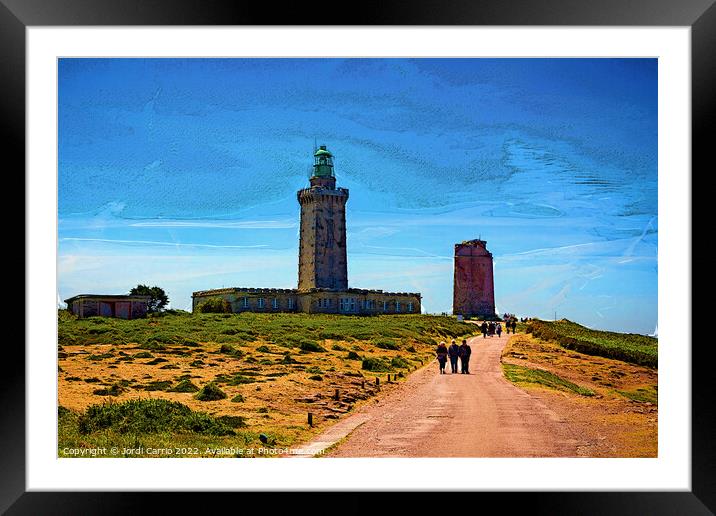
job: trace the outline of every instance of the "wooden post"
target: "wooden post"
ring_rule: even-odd
[[[313,425],[313,414],[309,412],[308,415],[308,423],[309,427],[312,427]]]
[[[380,381],[379,377],[376,377],[375,381],[376,380],[375,384],[376,382],[376,386],[379,386],[380,385]]]
[[[361,383],[361,388],[364,389],[365,387],[365,382],[363,379]]]
[[[336,401],[340,400],[340,393],[339,389],[336,389],[335,391],[334,398]]]

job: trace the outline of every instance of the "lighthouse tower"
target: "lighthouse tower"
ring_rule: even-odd
[[[346,290],[348,286],[347,271],[346,228],[345,208],[349,193],[346,188],[336,188],[336,180],[334,172],[333,156],[324,144],[314,152],[314,162],[309,188],[302,189],[297,192],[298,201],[301,207],[300,220],[298,290],[303,291],[314,289]]]
[[[458,314],[466,316],[472,316],[495,317],[495,311],[493,265],[493,257],[486,247],[486,241],[476,239],[455,244],[454,261],[454,267],[453,314]]]

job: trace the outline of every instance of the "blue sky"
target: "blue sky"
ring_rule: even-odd
[[[351,190],[347,207],[349,284],[353,287],[422,292],[425,311],[436,313],[452,310],[453,243],[482,237],[494,255],[497,310],[546,318],[565,317],[595,328],[651,334],[657,325],[657,61],[653,59],[63,59],[59,60],[58,300],[80,293],[123,293],[139,283],[159,285],[168,292],[173,308],[190,308],[191,291],[232,286],[296,287],[299,207],[294,192],[306,185],[314,141],[334,152],[338,184]]]

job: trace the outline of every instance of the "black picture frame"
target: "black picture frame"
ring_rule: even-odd
[[[645,26],[691,26],[692,120],[692,171],[700,169],[704,176],[714,135],[716,84],[716,8],[713,0],[508,0],[455,1],[417,0],[410,3],[384,0],[377,5],[357,4],[341,11],[336,3],[311,5],[209,0],[0,0],[0,67],[3,86],[0,100],[5,160],[25,169],[25,28],[32,26],[176,25],[362,25]],[[692,352],[692,489],[687,492],[581,492],[478,493],[480,506],[488,510],[492,502],[505,505],[505,511],[521,508],[535,514],[713,514],[716,509],[716,446],[714,442],[714,388],[711,380],[709,342],[694,342],[690,334],[684,348]],[[182,513],[225,504],[234,493],[172,493],[26,492],[25,381],[25,353],[16,347],[3,357],[15,366],[4,371],[4,385],[0,392],[3,419],[1,429],[0,509],[10,514],[102,514],[145,512],[152,502],[161,503],[163,513],[180,508]],[[329,504],[306,500],[309,493],[274,493],[271,502],[299,508],[304,504],[324,512],[374,512],[375,505],[359,493],[343,493],[339,507],[332,511]],[[410,497],[425,507],[447,504],[445,497],[413,492]],[[393,497],[381,501],[380,512],[392,513],[405,508],[403,500]]]

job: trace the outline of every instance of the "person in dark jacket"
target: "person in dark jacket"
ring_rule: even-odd
[[[487,322],[483,321],[480,327],[483,335],[483,338],[486,338],[488,327]]]
[[[490,321],[488,325],[488,334],[489,336],[493,336],[495,332],[495,326],[494,322]]]
[[[461,363],[461,374],[469,374],[469,362],[471,353],[471,349],[466,340],[463,339],[461,346],[459,348],[459,355]]]
[[[440,374],[445,374],[445,366],[447,361],[448,353],[447,346],[446,348],[445,342],[440,342],[437,348],[437,357],[439,364],[440,370]]]
[[[514,319],[511,322],[512,329],[512,333],[514,334],[516,333],[516,329],[517,323],[516,318],[512,318]]]
[[[450,360],[451,366],[451,371],[453,374],[458,372],[458,365],[459,347],[453,339],[451,346],[448,349],[448,355]]]

